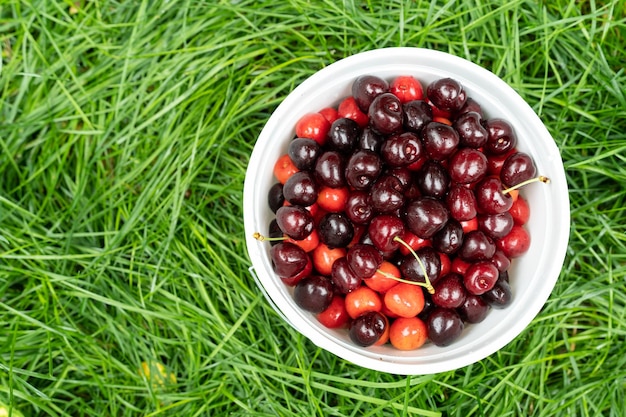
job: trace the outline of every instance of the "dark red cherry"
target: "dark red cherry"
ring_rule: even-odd
[[[306,138],[296,138],[289,143],[288,154],[291,160],[299,170],[312,170],[315,166],[316,161],[321,152],[320,146],[318,142],[312,139]]]
[[[482,261],[471,264],[463,275],[465,288],[471,293],[477,295],[481,295],[493,288],[499,276],[499,273],[496,267],[489,261]]]
[[[472,148],[463,148],[460,149],[452,155],[449,161],[449,168],[450,178],[457,183],[466,184],[471,184],[485,177],[488,165],[487,158],[483,152]]]
[[[399,134],[393,135],[386,139],[381,148],[381,154],[384,161],[392,167],[407,166],[415,162],[424,156],[423,146],[421,141],[415,133],[409,132],[405,132]]]
[[[436,345],[441,347],[450,345],[452,343],[460,336],[464,328],[463,320],[455,310],[439,307],[435,307],[428,317],[426,324],[427,326],[429,339]]]
[[[441,78],[429,84],[427,88],[427,96],[436,107],[441,110],[452,113],[456,112],[463,107],[467,99],[467,95],[462,85],[457,81],[451,78]]]
[[[414,234],[423,239],[429,239],[437,232],[442,229],[449,219],[449,214],[447,209],[441,201],[430,197],[423,197],[409,203],[406,207],[406,218],[407,228]]]
[[[448,192],[450,181],[448,171],[441,163],[434,160],[429,160],[423,164],[423,165],[416,175],[416,182],[423,196],[433,197],[441,200]]]
[[[349,157],[345,170],[345,177],[348,185],[357,190],[364,190],[370,187],[380,174],[382,170],[383,162],[376,152],[368,150],[358,150]]]
[[[403,104],[403,109],[404,113],[403,124],[406,130],[412,132],[420,134],[424,126],[432,121],[432,111],[430,106],[424,100],[414,100]]]
[[[457,121],[460,117],[460,116],[471,112],[477,113],[482,120],[483,114],[482,108],[479,103],[472,98],[468,96],[466,101],[462,108],[456,113],[457,117]]]
[[[481,214],[477,216],[478,224],[478,228],[493,239],[499,239],[507,235],[511,230],[514,224],[512,215],[508,211],[503,213],[493,214]]]
[[[369,126],[363,129],[359,138],[358,144],[358,148],[372,151],[378,153],[385,139],[385,138],[376,132]]]
[[[351,192],[346,203],[345,214],[355,225],[364,225],[368,223],[375,214],[375,212],[369,199],[369,194],[365,191],[357,191],[359,190]]]
[[[408,280],[418,282],[425,282],[425,272],[432,284],[436,283],[440,276],[441,268],[441,258],[434,248],[426,246],[414,251],[420,261],[417,260],[416,257],[411,254],[406,255],[401,258],[399,267],[403,277]]]
[[[395,240],[396,237],[400,238],[404,235],[405,227],[403,222],[397,216],[388,214],[381,214],[374,217],[371,221],[368,227],[368,234],[374,246],[383,252],[388,252],[397,250],[401,246],[399,242]]]
[[[382,255],[378,249],[375,246],[367,244],[357,244],[349,248],[346,257],[348,264],[353,272],[360,278],[364,279],[372,277],[383,261]]]
[[[478,112],[470,111],[459,116],[454,122],[453,126],[459,135],[461,145],[472,148],[479,148],[485,145],[488,139],[488,133],[484,126],[481,123],[481,116]]]
[[[331,273],[331,280],[337,290],[343,294],[346,294],[361,286],[362,282],[361,277],[357,276],[350,267],[346,257],[342,257],[335,260],[332,266]]]
[[[486,177],[477,184],[474,191],[479,212],[490,214],[498,214],[509,210],[513,203],[513,199],[508,193],[504,195],[502,184],[499,178],[495,177]]]
[[[533,160],[528,154],[521,152],[516,152],[506,158],[502,166],[500,173],[500,178],[502,182],[507,188],[521,183],[524,181],[534,178],[537,174],[537,170]]]
[[[390,213],[396,211],[404,205],[405,201],[404,195],[402,191],[402,184],[398,178],[392,175],[383,175],[373,184],[370,190],[370,202],[375,212],[382,213]]]
[[[467,262],[484,261],[491,259],[496,251],[496,245],[494,241],[482,231],[478,230],[474,230],[464,234],[463,242],[459,250],[458,254],[461,259]]]
[[[334,151],[326,151],[319,156],[316,162],[314,174],[319,185],[325,185],[334,188],[340,188],[346,184],[345,175],[345,160],[341,153]]]
[[[451,187],[446,199],[447,207],[450,213],[451,217],[460,222],[468,221],[476,217],[477,213],[476,200],[474,193],[471,189],[461,185],[456,184]]]
[[[300,247],[290,242],[283,241],[271,247],[270,252],[270,257],[272,264],[273,271],[281,278],[292,278],[302,273],[311,261],[311,260],[307,253]]]
[[[484,147],[485,152],[489,154],[498,155],[505,153],[516,147],[517,141],[517,137],[511,125],[506,120],[500,119],[490,119],[484,122],[488,133],[488,139]]]
[[[504,279],[500,277],[492,288],[483,294],[482,293],[482,298],[493,307],[497,309],[501,309],[511,304],[513,297],[513,293],[509,283]]]
[[[355,101],[362,112],[367,113],[374,99],[381,94],[389,91],[389,85],[387,81],[377,76],[371,75],[361,75],[354,80],[351,91]]]
[[[315,203],[318,197],[318,186],[313,176],[314,175],[307,171],[300,171],[291,175],[284,185],[283,190],[283,194],[286,200],[292,205],[309,206]]]
[[[399,99],[394,95],[390,93],[384,93],[377,96],[370,105],[368,114],[369,118],[369,124],[374,130],[383,135],[389,135],[398,132],[402,129],[403,113],[402,105]]]
[[[273,213],[276,213],[277,210],[284,205],[285,199],[283,193],[283,184],[277,182],[271,186],[268,192],[268,204]]]
[[[429,158],[438,161],[442,161],[452,155],[459,145],[460,140],[457,131],[449,125],[433,121],[427,124],[423,129],[422,134],[422,138],[425,150]]]
[[[352,224],[345,214],[339,213],[328,213],[319,221],[318,230],[320,240],[330,248],[345,247],[351,242],[354,236],[354,228]]]
[[[345,153],[350,153],[357,144],[361,133],[361,129],[357,122],[348,118],[339,118],[332,123],[327,136],[326,146],[330,149]]]
[[[311,234],[314,228],[314,220],[310,212],[305,208],[301,206],[283,206],[277,210],[276,215],[277,224],[283,232],[283,233],[295,240],[302,240]]]
[[[464,286],[462,275],[455,273],[450,273],[440,278],[434,285],[435,293],[431,296],[435,305],[446,308],[456,308],[461,306],[464,302],[467,295],[467,292]]]
[[[389,323],[385,316],[381,312],[372,311],[363,314],[359,316],[351,322],[349,330],[349,338],[356,344],[363,347],[371,346],[380,340],[380,339],[385,332]]]
[[[314,313],[319,313],[325,310],[330,304],[334,295],[333,285],[329,278],[319,275],[311,275],[298,282],[295,287],[293,296],[294,300],[299,307],[307,311]]]
[[[444,254],[451,255],[457,252],[462,246],[464,238],[463,228],[460,222],[454,219],[450,219],[442,229],[435,233],[432,239],[432,244],[435,249]]]
[[[461,318],[467,323],[477,323],[481,322],[486,318],[490,308],[489,304],[480,296],[468,293],[462,305],[457,310]]]

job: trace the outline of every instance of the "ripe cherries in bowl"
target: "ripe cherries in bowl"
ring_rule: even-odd
[[[549,296],[561,270],[569,235],[569,203],[563,165],[556,145],[545,127],[529,105],[512,89],[492,73],[466,60],[436,51],[414,48],[387,48],[358,54],[332,64],[311,76],[286,97],[270,118],[260,134],[251,157],[244,186],[244,221],[247,246],[254,274],[260,287],[276,310],[288,323],[318,346],[347,360],[368,368],[399,374],[421,374],[441,372],[462,367],[482,359],[503,347],[523,331],[538,313]],[[472,137],[459,135],[459,144],[480,143],[506,155],[506,145],[514,140],[516,149],[531,156],[539,173],[550,178],[550,186],[533,185],[523,191],[532,214],[527,224],[528,232],[532,239],[527,251],[511,265],[509,282],[502,280],[497,285],[504,300],[510,292],[514,295],[506,309],[493,308],[481,322],[467,326],[453,344],[445,345],[450,335],[442,333],[440,347],[430,342],[415,350],[398,350],[388,345],[361,347],[353,343],[346,329],[330,329],[320,323],[315,314],[302,310],[294,300],[293,287],[288,286],[273,272],[270,254],[271,243],[256,241],[252,236],[257,231],[265,232],[276,215],[268,206],[268,191],[276,181],[270,165],[286,152],[295,134],[296,123],[307,113],[315,113],[327,107],[348,109],[358,115],[358,105],[340,107],[341,100],[351,95],[353,81],[364,74],[371,74],[389,81],[400,75],[410,75],[420,80],[425,87],[436,80],[448,77],[458,81],[466,95],[481,106],[479,110],[490,119],[507,121],[515,133],[515,139],[508,135],[501,123],[494,123]],[[433,128],[430,145],[414,151],[433,155],[446,154],[454,138]],[[461,308],[462,316],[471,320],[482,315],[480,298],[472,293]],[[483,169],[481,163],[470,156],[459,157],[459,177],[471,175],[474,168]],[[413,125],[419,130],[437,116],[417,107],[411,110]],[[447,92],[439,103],[441,112],[455,111],[454,101],[459,93]],[[430,326],[436,329],[457,319],[440,313]],[[516,181],[524,159],[510,161],[509,176]],[[373,134],[365,139],[372,150],[379,151],[381,144]],[[394,130],[394,102],[388,104],[389,130]],[[368,206],[355,197],[355,213],[361,213]],[[457,207],[454,213],[460,216],[466,215],[471,208]],[[471,115],[458,122],[471,126],[474,121]],[[322,170],[330,181],[346,181]],[[291,220],[297,221],[300,214],[291,213]],[[426,188],[427,192],[439,192],[431,185]],[[484,184],[485,194],[491,190],[489,184]],[[307,159],[307,149],[302,150],[302,158]],[[364,225],[372,220],[364,218]]]

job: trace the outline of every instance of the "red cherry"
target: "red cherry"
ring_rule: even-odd
[[[300,138],[307,138],[312,139],[321,145],[324,145],[331,125],[323,115],[319,113],[307,113],[300,118],[296,124],[296,136]]]
[[[519,225],[514,225],[509,234],[498,240],[496,243],[498,249],[502,250],[507,257],[514,258],[521,256],[529,249],[531,240],[530,235],[524,227]]]
[[[291,159],[288,154],[284,154],[278,158],[274,165],[273,169],[273,173],[275,177],[281,184],[285,184],[290,177],[297,172],[299,172],[299,170],[295,165]]]
[[[318,113],[322,114],[331,125],[335,120],[339,118],[338,112],[336,108],[330,107],[326,107],[319,111]]]
[[[391,82],[389,91],[397,97],[403,103],[415,100],[423,100],[423,88],[419,80],[418,80],[412,76],[398,76]]]
[[[345,210],[349,195],[349,190],[347,187],[333,188],[326,186],[322,186],[318,192],[317,202],[320,208],[328,212],[339,212]]]
[[[321,324],[328,328],[341,328],[347,325],[350,318],[345,307],[345,302],[343,297],[335,294],[330,304],[325,310],[317,315],[317,318]]]
[[[513,218],[514,223],[518,225],[522,225],[526,224],[529,219],[530,215],[530,208],[527,201],[523,197],[519,196],[513,204],[509,211]]]
[[[349,96],[340,103],[338,107],[338,116],[341,118],[348,118],[354,120],[362,128],[366,127],[369,119],[367,115],[359,109],[359,108],[353,96]]]

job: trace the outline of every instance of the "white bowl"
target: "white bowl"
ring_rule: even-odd
[[[508,85],[491,72],[467,60],[437,51],[417,48],[387,48],[360,53],[338,61],[312,75],[289,94],[273,113],[260,134],[250,159],[244,186],[244,219],[247,248],[257,282],[276,311],[298,331],[318,346],[355,364],[375,370],[404,375],[430,374],[461,368],[485,358],[509,343],[524,330],[539,312],[549,296],[560,274],[568,244],[570,221],[568,190],[563,165],[557,146],[542,122],[527,103]],[[275,181],[272,171],[274,161],[287,150],[288,144],[295,134],[294,126],[301,115],[334,105],[350,94],[352,81],[362,74],[373,74],[390,80],[397,75],[411,75],[419,79],[425,88],[432,80],[451,76],[463,85],[469,95],[480,104],[487,118],[501,117],[511,123],[518,137],[518,149],[533,156],[539,173],[550,178],[550,184],[531,184],[522,191],[531,209],[531,217],[527,225],[531,238],[531,246],[527,253],[513,261],[510,271],[511,284],[514,296],[513,303],[503,310],[492,309],[483,322],[466,326],[462,336],[448,347],[439,347],[429,343],[414,351],[401,351],[389,346],[363,348],[351,343],[346,330],[330,330],[321,325],[313,315],[302,310],[293,301],[292,292],[273,272],[269,255],[270,243],[254,240],[253,233],[257,231],[266,232],[273,215],[267,204],[267,192]]]

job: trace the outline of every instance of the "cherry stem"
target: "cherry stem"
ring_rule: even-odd
[[[259,232],[255,232],[253,235],[254,238],[259,241],[281,241],[286,240],[286,237],[282,236],[278,237],[268,237],[264,236],[260,233]]]
[[[540,175],[540,176],[533,178],[527,180],[508,188],[502,191],[503,194],[507,194],[528,184],[535,182],[549,183],[551,181],[548,177]]]
[[[425,265],[410,245],[397,236],[395,236],[393,240],[403,245],[414,257],[418,262],[423,272],[425,280],[425,283],[421,283],[412,281],[406,281],[406,282],[425,287],[430,294],[434,294],[435,292],[434,288],[431,283],[427,273]]]
[[[426,288],[430,294],[434,294],[434,289],[430,283],[425,283],[407,280],[397,277],[396,276],[386,272],[379,269],[378,268],[376,272],[382,275],[387,278],[403,283],[409,284],[412,285],[421,286]],[[431,291],[432,288],[432,293]]]

